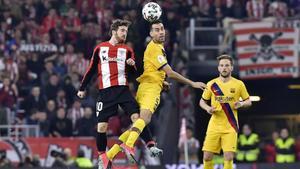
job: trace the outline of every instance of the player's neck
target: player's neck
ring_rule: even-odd
[[[157,44],[163,44],[163,42],[157,41],[153,39],[152,40],[153,42]]]
[[[231,76],[226,77],[220,76],[219,75],[219,79],[224,83],[228,82],[231,78]]]
[[[114,38],[111,38],[109,41],[110,44],[114,46],[118,44],[119,44],[118,40]]]

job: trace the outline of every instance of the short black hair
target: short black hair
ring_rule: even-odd
[[[118,27],[123,26],[129,27],[131,23],[131,22],[127,20],[117,19],[115,20],[114,20],[110,27],[109,35],[111,36],[112,35],[112,31],[117,31],[118,29]]]
[[[150,22],[149,27],[151,32],[152,28],[152,25],[162,23],[162,24],[164,23],[160,20],[157,20]]]
[[[232,66],[234,63],[233,59],[230,55],[224,54],[219,56],[217,58],[218,62],[219,61],[223,59],[226,59],[230,60]]]

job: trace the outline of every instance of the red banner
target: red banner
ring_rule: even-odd
[[[39,155],[41,162],[42,166],[50,167],[54,161],[54,159],[51,155],[51,152],[55,151],[58,152],[62,152],[66,148],[70,148],[73,157],[76,157],[77,153],[79,149],[83,150],[85,152],[85,156],[91,159],[96,162],[98,157],[96,145],[96,142],[94,138],[26,138],[18,140],[0,140],[0,150],[5,150],[8,159],[9,159],[14,163],[18,163],[25,157],[29,155]],[[119,164],[127,164],[127,159],[124,153],[119,153],[113,161]],[[117,142],[117,138],[109,138],[108,141],[108,147],[110,147]]]

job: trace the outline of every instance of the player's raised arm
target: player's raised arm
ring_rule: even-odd
[[[99,48],[97,48],[94,52],[92,57],[91,60],[90,64],[81,82],[81,84],[78,92],[77,95],[79,98],[83,98],[85,95],[85,89],[87,85],[93,76],[94,74],[97,70],[97,66],[99,62],[99,58],[97,54],[99,53]]]
[[[164,71],[168,77],[173,79],[179,82],[192,86],[194,88],[198,88],[204,90],[206,88],[206,84],[202,82],[196,82],[189,80],[191,79],[186,78],[180,74],[176,72],[167,64],[165,65],[161,68]]]

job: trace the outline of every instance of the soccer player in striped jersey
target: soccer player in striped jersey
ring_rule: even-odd
[[[130,91],[128,85],[127,71],[130,67],[135,67],[135,59],[133,50],[125,44],[128,30],[130,23],[129,21],[117,19],[112,24],[110,30],[111,38],[109,41],[103,42],[97,45],[94,50],[89,67],[82,80],[80,88],[77,94],[78,98],[84,98],[85,94],[85,89],[92,76],[97,73],[99,81],[99,86],[98,84],[99,92],[96,107],[96,114],[98,123],[97,126],[97,135],[96,139],[99,156],[99,168],[107,168],[111,165],[112,155],[111,153],[105,153],[107,143],[106,130],[107,132],[108,121],[110,117],[117,115],[118,106],[121,106],[124,111],[130,114],[131,120],[134,122],[139,116],[139,106]],[[142,139],[145,141],[153,156],[157,155],[162,151],[155,146],[148,129],[142,135]],[[128,136],[129,130],[120,136],[119,139],[121,143],[126,141]],[[120,149],[119,145],[117,144],[112,147],[113,151]]]
[[[207,87],[204,91],[201,98],[200,103],[200,107],[212,115],[209,122],[204,143],[202,150],[204,151],[203,164],[204,162],[204,169],[214,169],[212,161],[214,153],[219,154],[221,149],[223,150],[224,154],[224,169],[233,169],[233,163],[234,153],[236,152],[238,129],[238,121],[237,110],[242,107],[247,107],[251,106],[251,102],[246,88],[243,82],[231,76],[233,69],[233,59],[228,55],[222,55],[218,57],[219,64],[218,65],[219,77],[212,80],[207,83]],[[242,97],[242,101],[238,100]]]

